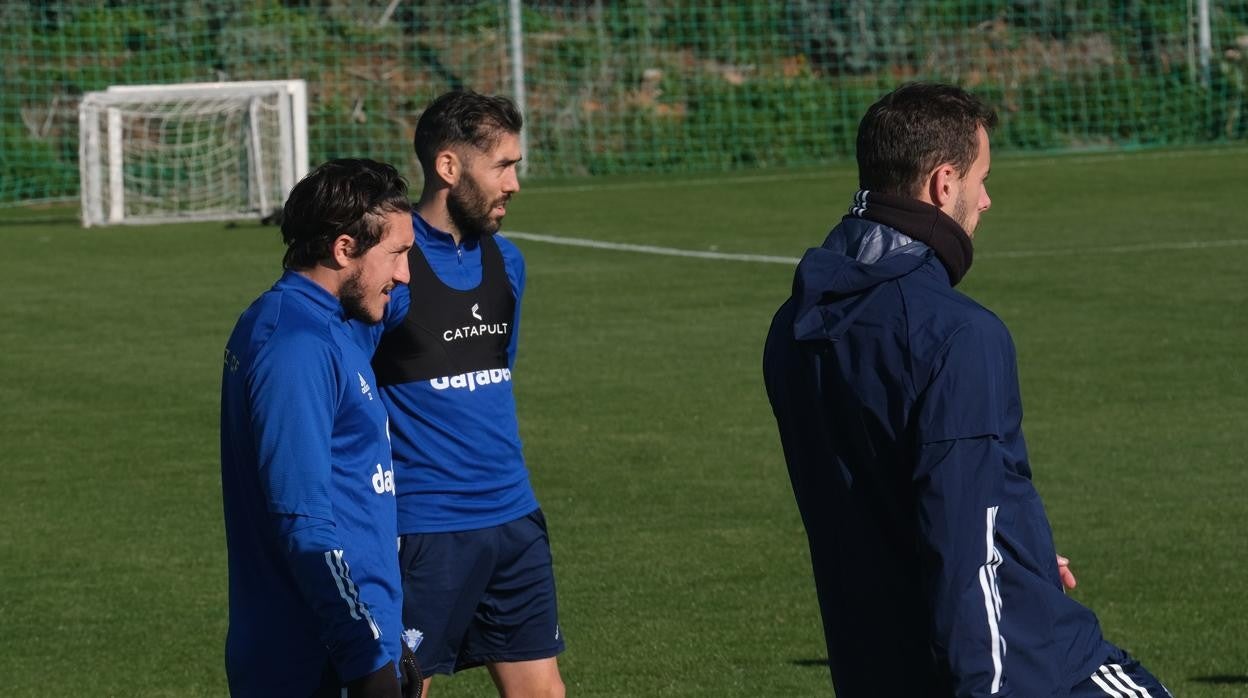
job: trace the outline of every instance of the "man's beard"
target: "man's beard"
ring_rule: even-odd
[[[383,318],[371,316],[365,304],[365,291],[361,285],[362,269],[358,269],[340,285],[338,296],[347,318],[361,321],[367,324],[376,324]]]
[[[965,200],[959,198],[955,204],[951,217],[963,230],[969,236],[973,236],[974,228],[968,228],[969,216],[969,206]]]
[[[493,234],[499,230],[501,220],[495,221],[489,216],[495,206],[505,204],[506,198],[490,203],[481,188],[469,177],[465,176],[458,185],[451,188],[448,194],[447,204],[448,214],[462,238],[471,239]]]

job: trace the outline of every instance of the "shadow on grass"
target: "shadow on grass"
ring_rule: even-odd
[[[81,225],[80,219],[72,216],[57,216],[18,218],[6,218],[0,217],[0,228],[9,227],[63,226],[68,225]]]
[[[800,667],[828,667],[830,661],[826,658],[820,658],[816,659],[798,659],[792,660],[791,664]]]
[[[1216,685],[1248,685],[1248,675],[1210,675],[1193,677],[1190,680],[1197,683]]]

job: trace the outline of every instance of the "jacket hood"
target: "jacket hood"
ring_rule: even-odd
[[[911,273],[935,257],[930,247],[885,225],[847,215],[829,234],[821,247],[809,249],[798,264],[793,285],[793,300],[796,304],[794,319],[794,332],[796,340],[814,340],[837,341],[854,322],[874,290],[883,284]],[[937,264],[943,274],[945,269]]]

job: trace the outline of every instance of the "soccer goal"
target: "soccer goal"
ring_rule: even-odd
[[[293,185],[308,171],[306,83],[301,80],[118,86],[84,95],[79,107],[80,142],[79,157],[83,225],[87,227],[108,224],[139,224],[195,220],[226,220],[267,216],[280,209]]]

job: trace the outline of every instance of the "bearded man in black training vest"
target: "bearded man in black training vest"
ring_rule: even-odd
[[[381,394],[389,413],[394,459],[404,597],[404,639],[428,676],[486,664],[501,695],[563,697],[564,689],[555,658],[565,647],[558,620],[552,562],[545,521],[530,484],[518,432],[512,384],[525,266],[519,249],[497,233],[511,196],[518,192],[520,113],[508,99],[458,91],[439,96],[423,113],[416,128],[415,149],[425,174],[422,196],[413,213],[416,243],[409,256],[410,284],[395,289],[381,326],[358,328],[365,343],[378,346],[373,363]]]

